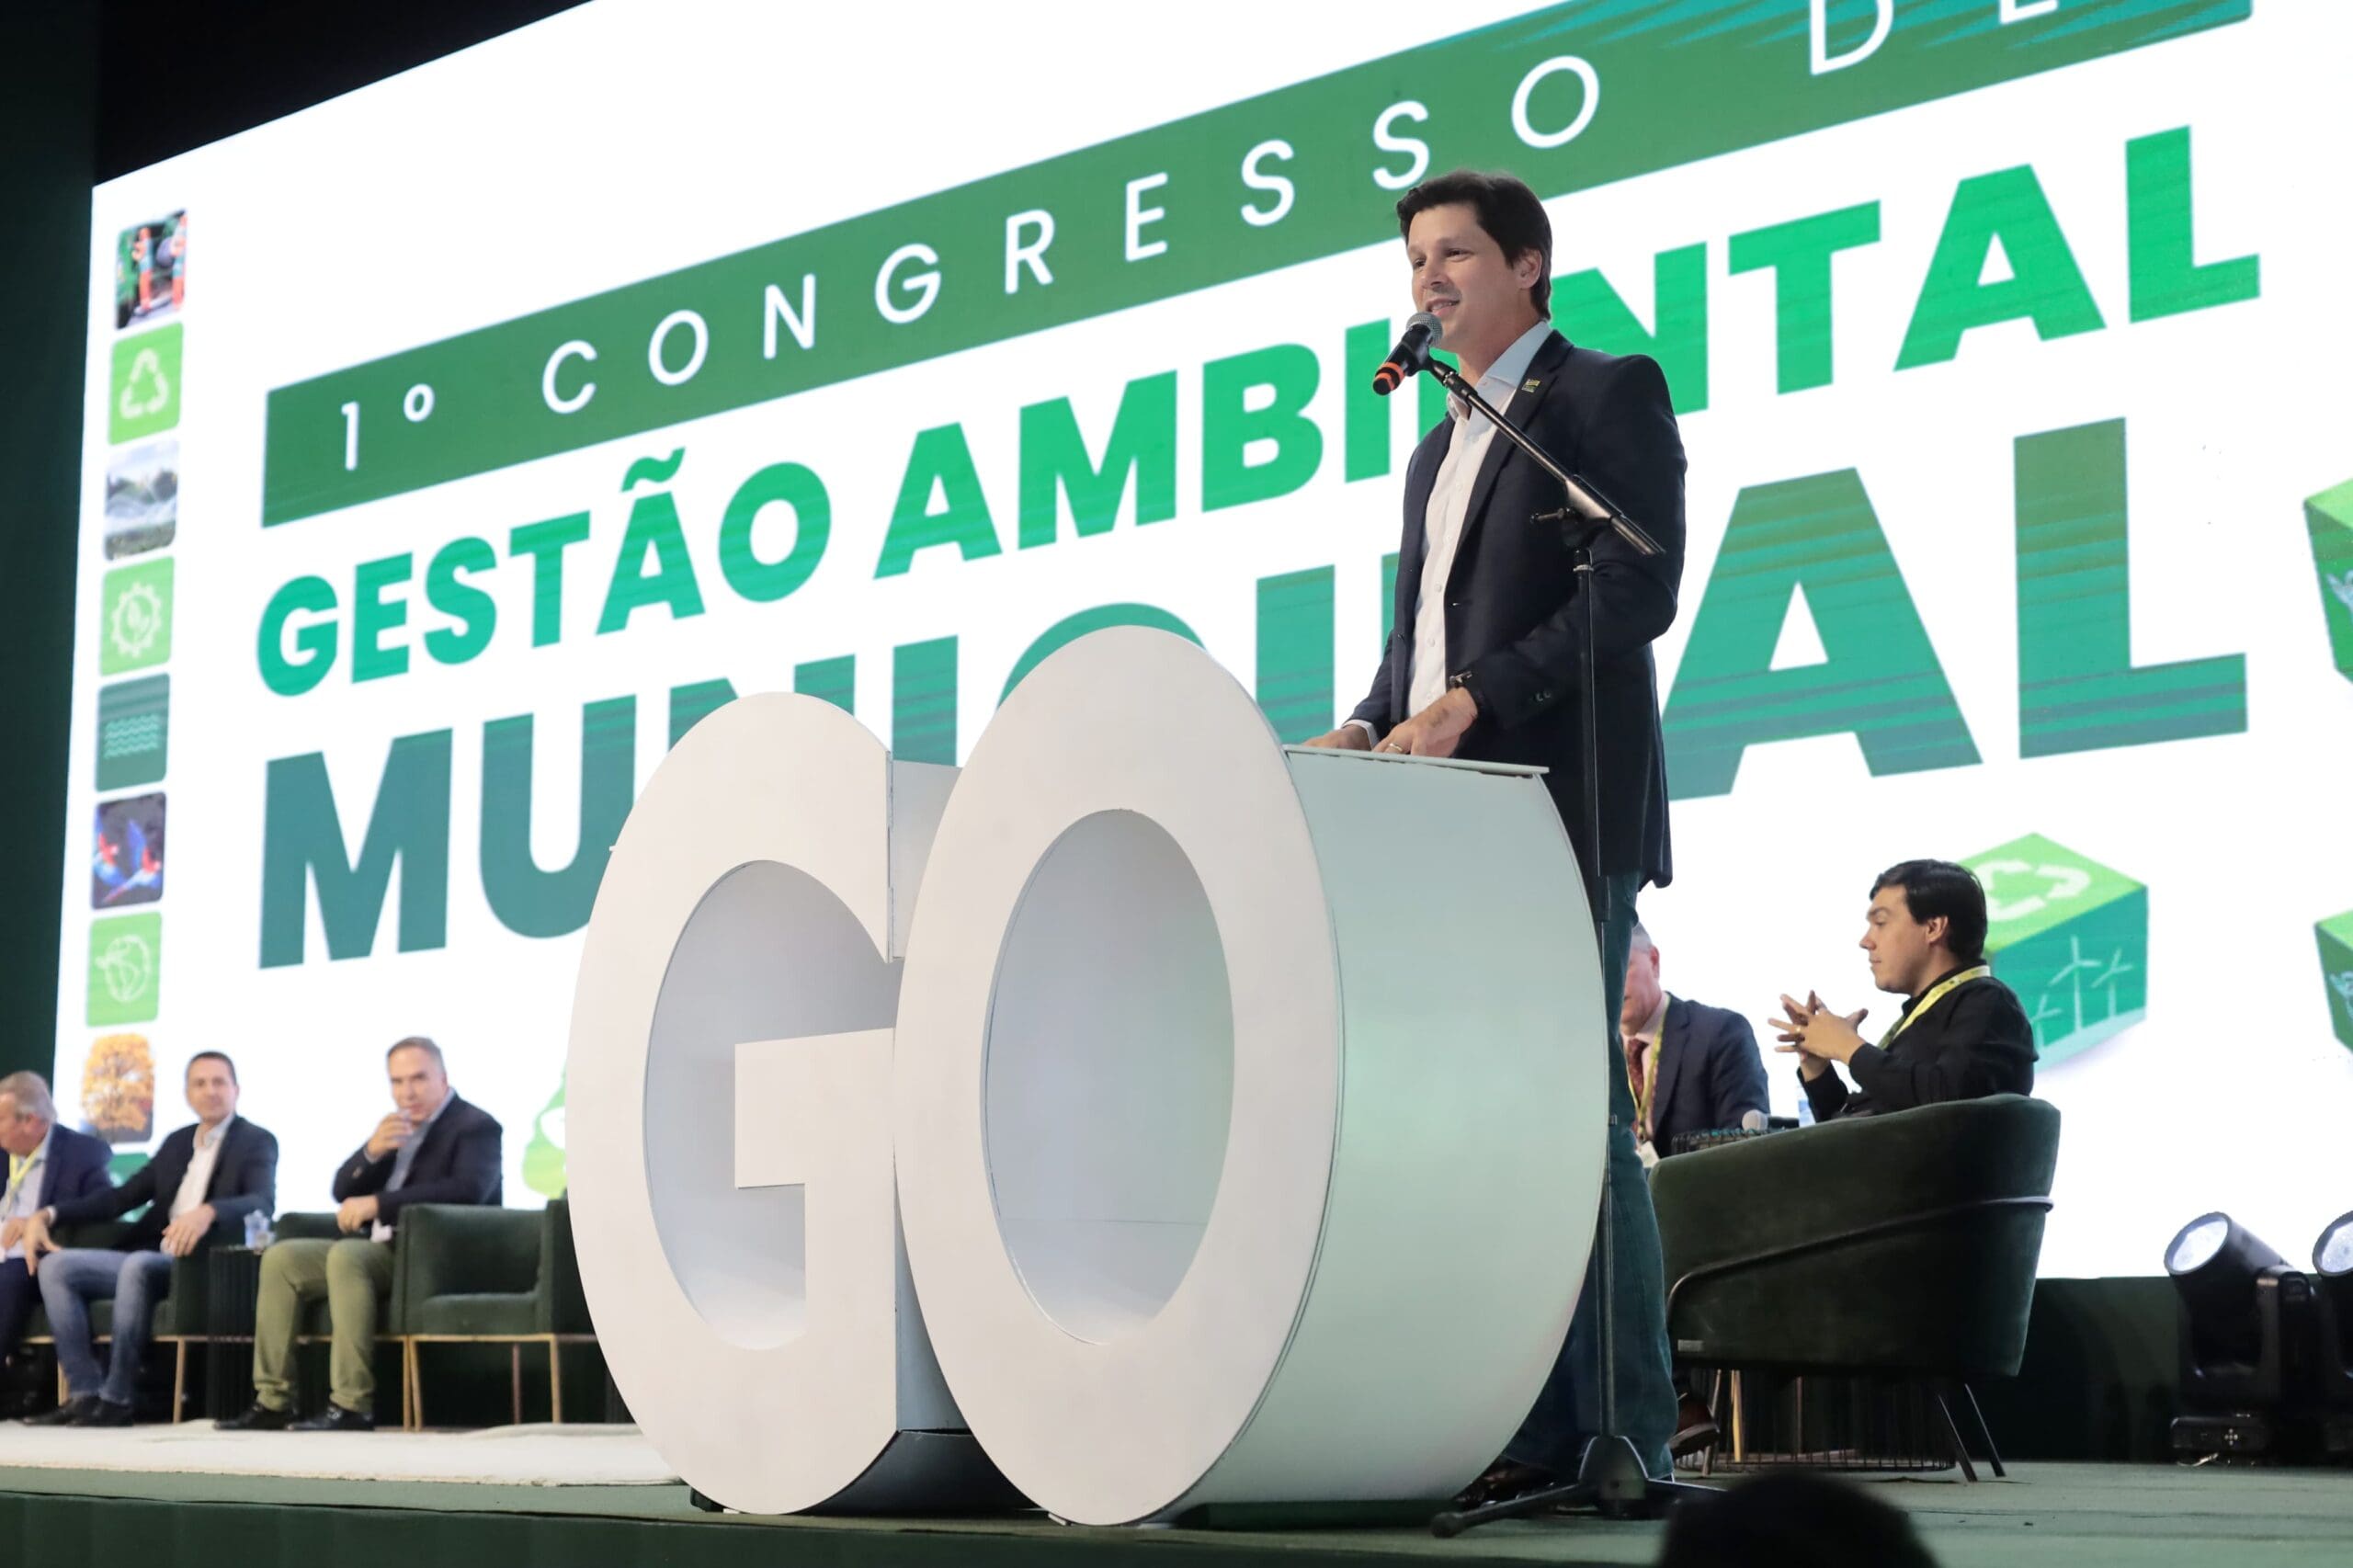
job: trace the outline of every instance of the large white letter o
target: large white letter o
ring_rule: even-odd
[[[1576,138],[1590,123],[1597,108],[1601,85],[1593,65],[1578,56],[1562,56],[1548,60],[1530,70],[1523,78],[1515,92],[1510,109],[1515,132],[1526,145],[1541,151],[1563,146]],[[1538,132],[1529,119],[1530,100],[1535,87],[1549,75],[1569,73],[1579,78],[1582,89],[1579,110],[1565,127],[1551,132]]]
[[[1445,1496],[1478,1472],[1522,1419],[1564,1337],[1598,1207],[1606,1078],[1599,974],[1574,858],[1542,784],[1527,770],[1433,766],[1281,747],[1252,699],[1199,648],[1159,632],[1122,628],[1080,639],[1032,670],[981,736],[939,824],[910,936],[897,1041],[895,1145],[909,1260],[941,1368],[975,1437],[1010,1482],[1058,1517],[1097,1525],[1165,1517],[1207,1502]],[[1495,1193],[1540,1194],[1547,1230],[1531,1243]]]

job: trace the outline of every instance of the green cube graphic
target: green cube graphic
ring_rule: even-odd
[[[148,1022],[157,1017],[160,988],[162,916],[155,912],[95,920],[90,926],[85,1021],[95,1028]]]
[[[176,324],[154,332],[129,338],[116,345],[112,355],[108,410],[108,442],[120,443],[175,428],[179,422],[181,408],[182,327]]]
[[[2315,929],[2331,1022],[2336,1039],[2349,1049],[2353,1049],[2353,909],[2316,924]]]
[[[2146,886],[2039,835],[2029,835],[1976,856],[1967,863],[1986,888],[1989,922],[1987,951],[1994,971],[2019,995],[2032,1023],[2041,1067],[2053,1066],[2129,1027],[2145,1015],[2147,1002],[2148,910]]]
[[[114,675],[165,663],[171,653],[174,562],[169,558],[111,571],[104,578],[100,613],[100,674]]]
[[[2305,508],[2309,534],[2335,665],[2342,676],[2353,680],[2353,480],[2307,499]]]
[[[101,687],[97,699],[96,790],[107,791],[158,781],[165,776],[169,722],[169,676],[155,676]]]

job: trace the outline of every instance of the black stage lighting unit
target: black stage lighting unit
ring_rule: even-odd
[[[2177,1454],[2291,1458],[2307,1450],[2314,1435],[2312,1415],[2313,1288],[2308,1277],[2288,1266],[2278,1253],[2223,1213],[2204,1214],[2182,1228],[2166,1249],[2165,1263],[2183,1306],[2180,1395],[2184,1412],[2171,1426],[2171,1444]]]
[[[2353,1212],[2346,1213],[2325,1227],[2314,1244],[2313,1255],[2318,1340],[2317,1369],[2321,1390],[2324,1449],[2333,1456],[2353,1455]]]

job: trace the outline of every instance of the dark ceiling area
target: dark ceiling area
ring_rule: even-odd
[[[92,0],[100,5],[96,177],[104,180],[312,106],[570,8],[580,0]]]

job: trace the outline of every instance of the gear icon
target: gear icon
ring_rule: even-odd
[[[165,608],[162,596],[153,585],[142,582],[130,585],[116,600],[109,616],[108,635],[117,653],[129,660],[144,655],[155,643],[165,626]]]

